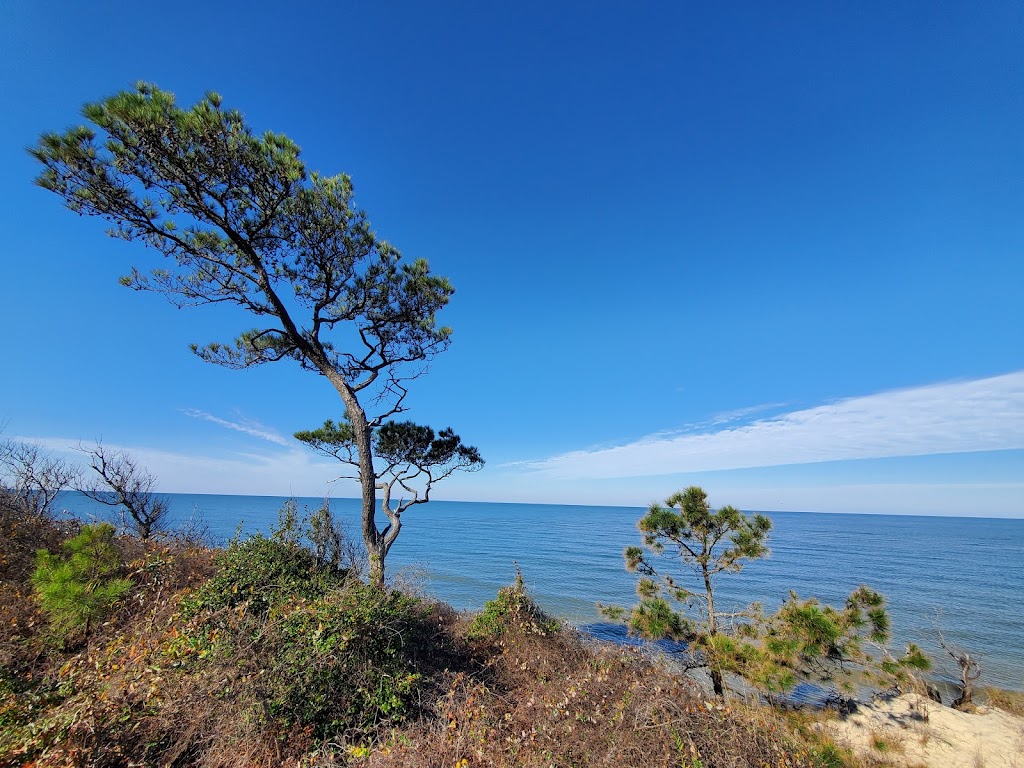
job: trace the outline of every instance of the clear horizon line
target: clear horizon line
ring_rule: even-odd
[[[779,509],[746,507],[741,509],[744,513],[834,515],[902,517],[919,517],[969,520],[1017,520],[1024,523],[1024,516],[960,515],[920,512],[884,512],[870,511],[848,512],[801,509]],[[503,505],[516,506],[550,506],[584,508],[610,508],[634,510],[645,510],[650,505],[609,504],[590,504],[535,501],[531,502],[433,498],[430,503]],[[355,502],[362,501],[358,496],[320,496],[265,494],[245,494],[206,492],[158,491],[158,495],[179,496],[220,496],[242,498],[280,499],[286,501],[290,499],[339,500]],[[1010,483],[952,483],[948,484],[935,484],[935,487],[965,488],[984,487],[1012,487],[1024,484]],[[870,487],[887,486],[896,487],[922,485],[921,483],[893,483],[887,484],[873,483]],[[80,493],[69,488],[65,493]]]

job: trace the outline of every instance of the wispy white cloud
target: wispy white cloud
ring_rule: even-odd
[[[560,478],[619,478],[859,459],[1000,450],[1024,448],[1024,370],[1000,376],[969,381],[950,382],[850,398],[757,421],[742,426],[693,434],[654,434],[621,446],[571,452],[528,464],[530,468]]]
[[[769,403],[729,410],[715,414],[710,418],[707,424],[709,426],[718,426],[747,418],[756,414],[762,414],[768,411],[779,410],[787,406],[788,403],[778,402],[776,403]]]
[[[251,420],[231,421],[221,418],[201,410],[193,408],[182,408],[182,412],[191,417],[211,422],[232,430],[244,433],[279,445],[286,446],[293,445],[287,439],[274,430],[259,423]]]
[[[241,452],[215,455],[167,450],[136,444],[105,443],[106,448],[126,451],[159,480],[160,489],[168,492],[287,496],[291,494],[314,497],[329,494],[337,496],[358,495],[358,486],[352,481],[338,480],[342,467],[336,462],[319,458],[310,452],[299,448],[286,450],[268,446],[265,452]],[[81,440],[64,437],[17,436],[17,440],[35,443],[76,463],[82,463]]]

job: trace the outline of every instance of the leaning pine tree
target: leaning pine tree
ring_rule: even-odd
[[[145,274],[135,268],[121,283],[131,288],[161,293],[177,306],[228,303],[241,307],[258,322],[231,342],[192,347],[205,362],[239,369],[287,359],[327,379],[343,402],[346,428],[362,496],[362,531],[370,562],[371,584],[384,585],[385,557],[398,525],[379,530],[374,519],[380,462],[374,461],[375,434],[406,408],[407,382],[422,373],[427,362],[449,346],[451,330],[436,325],[435,314],[447,304],[454,290],[447,279],[431,273],[425,260],[403,262],[398,250],[375,236],[363,212],[354,208],[349,176],[324,177],[307,171],[296,144],[280,133],[254,134],[238,111],[223,109],[220,96],[210,93],[188,110],[176,106],[174,95],[144,83],[135,89],[83,107],[88,125],[43,135],[31,153],[44,167],[37,184],[61,197],[72,211],[107,219],[111,237],[141,242],[167,257],[168,265]],[[479,467],[479,455],[456,457],[460,469]]]

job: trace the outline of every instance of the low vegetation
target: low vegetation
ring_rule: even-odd
[[[802,599],[793,592],[775,613],[767,616],[757,603],[737,612],[724,613],[715,607],[715,589],[720,573],[741,573],[746,561],[767,556],[771,522],[762,515],[748,515],[731,506],[713,510],[702,487],[693,486],[670,497],[663,506],[654,504],[638,523],[644,547],[630,546],[624,550],[625,568],[639,575],[637,590],[640,601],[628,611],[618,606],[602,606],[602,611],[609,619],[626,621],[631,633],[652,640],[685,640],[687,649],[680,662],[688,669],[707,668],[716,695],[725,697],[731,677],[739,680],[739,690],[752,687],[770,698],[786,692],[802,681],[824,681],[836,692],[854,693],[858,686],[897,687],[914,682],[914,674],[928,669],[932,663],[917,645],[910,644],[898,659],[889,651],[890,621],[884,596],[863,585],[852,591],[841,608],[832,607],[813,597]],[[697,582],[694,590],[687,582]]]
[[[699,645],[727,680],[741,676],[749,681],[745,696],[717,697],[679,669],[638,649],[596,643],[544,613],[530,597],[521,572],[475,615],[460,615],[442,603],[365,583],[358,556],[326,508],[304,515],[293,502],[284,506],[275,529],[212,548],[183,535],[118,534],[110,524],[87,525],[60,519],[48,508],[23,503],[10,490],[0,495],[0,766],[358,766],[392,768],[408,766],[629,766],[833,768],[864,765],[815,727],[814,716],[774,706],[756,672],[801,674],[801,665],[829,661],[828,649],[843,648],[846,662],[863,636],[881,640],[887,629],[882,598],[864,589],[842,611],[794,597],[754,635],[720,630]]]
[[[177,538],[116,535],[110,525],[83,526],[26,510],[3,494],[0,503],[4,533],[0,583],[0,766],[273,765],[448,766],[452,767],[536,765],[823,766],[850,764],[839,750],[774,708],[722,702],[637,650],[593,643],[543,613],[530,599],[521,574],[476,616],[461,616],[444,604],[369,586],[322,545],[339,536],[325,536],[323,512],[308,520],[291,504],[271,533],[233,541],[218,550]],[[67,580],[42,575],[70,567]],[[81,586],[56,599],[52,596],[76,582]]]
[[[114,527],[106,523],[83,526],[77,535],[62,543],[63,554],[54,554],[45,549],[38,550],[32,581],[39,603],[49,620],[50,626],[58,640],[63,643],[80,630],[87,641],[91,627],[110,612],[114,605],[128,593],[132,586],[131,579],[116,575],[124,569],[121,554],[113,544]]]
[[[1024,692],[1007,690],[991,687],[985,687],[982,691],[982,696],[987,704],[991,705],[1017,716],[1024,718]]]

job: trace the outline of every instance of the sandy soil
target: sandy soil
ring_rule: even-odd
[[[980,706],[975,713],[959,712],[915,694],[908,694],[860,706],[857,713],[822,725],[838,741],[881,765],[936,768],[1024,768],[1024,719],[995,708]]]

